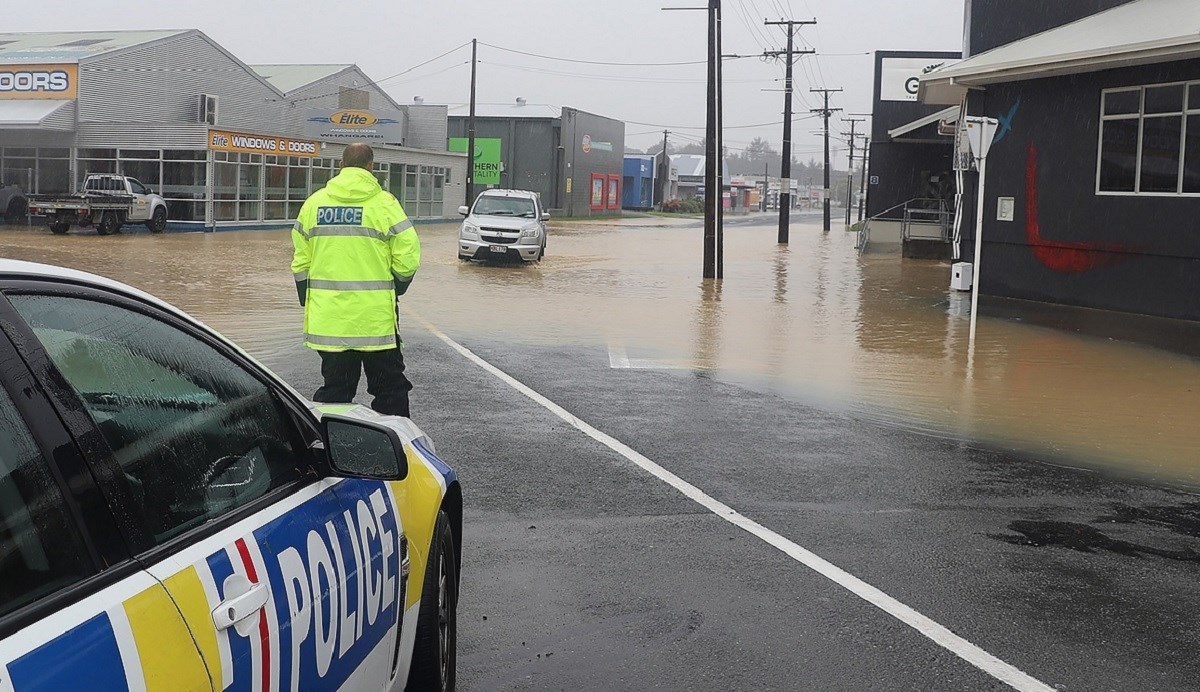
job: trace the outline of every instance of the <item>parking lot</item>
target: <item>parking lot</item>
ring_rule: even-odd
[[[1191,493],[1200,475],[1194,459],[1197,362],[1176,352],[993,316],[982,320],[975,370],[967,372],[964,311],[944,289],[947,267],[886,256],[857,257],[851,235],[799,220],[789,249],[776,247],[770,217],[734,220],[727,231],[727,276],[721,287],[699,281],[699,228],[692,220],[650,218],[553,226],[545,262],[531,266],[488,266],[457,261],[453,225],[421,227],[426,263],[402,305],[415,419],[462,477],[467,504],[459,644],[460,683],[467,689],[1105,689],[1192,689],[1200,671],[1195,658],[1200,509]],[[178,304],[229,335],[307,394],[318,386],[318,358],[298,344],[300,313],[289,278],[287,232],[106,237],[12,228],[0,230],[2,254],[86,269],[118,278]]]

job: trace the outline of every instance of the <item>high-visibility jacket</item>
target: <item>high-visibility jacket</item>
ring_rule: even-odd
[[[420,264],[419,239],[397,198],[383,190],[372,173],[362,168],[347,167],[304,202],[292,233],[294,255],[291,267],[305,307],[304,344],[317,351],[378,351],[397,347],[396,296],[408,288]]]

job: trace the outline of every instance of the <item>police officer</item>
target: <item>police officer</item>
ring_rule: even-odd
[[[383,414],[409,416],[409,389],[397,326],[397,296],[405,294],[420,264],[420,244],[413,225],[394,196],[383,190],[373,174],[373,150],[365,143],[354,143],[345,148],[340,173],[305,201],[293,230],[294,258],[291,266],[301,305],[305,306],[304,344],[319,353],[324,384],[313,396],[316,402],[350,403],[356,393],[361,372],[365,371],[373,409]]]

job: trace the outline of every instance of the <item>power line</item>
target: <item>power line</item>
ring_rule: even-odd
[[[480,61],[481,63],[493,66],[539,74],[546,74],[604,81],[655,83],[672,84],[683,84],[706,83],[705,79],[667,78],[642,77],[638,76],[629,77],[613,75],[601,75],[571,72],[538,67],[488,61]],[[730,80],[729,83],[765,83],[773,80]]]
[[[470,45],[472,42],[466,42],[448,51],[400,72],[381,79],[372,81],[368,80],[366,86],[374,86],[378,87],[383,83],[412,72],[418,69],[448,56]],[[276,101],[289,101],[293,104],[308,101],[324,98],[330,96],[338,95],[341,92],[328,92],[330,93],[316,95],[297,99],[276,99]]]
[[[654,62],[620,62],[587,60],[552,56],[517,50],[483,42],[479,42],[481,45],[506,52],[537,58],[571,63],[610,66],[630,66],[643,67],[666,66],[679,66],[707,64],[706,60],[694,61]],[[734,59],[748,57],[750,56],[733,56]]]
[[[455,64],[437,71],[415,77],[403,80],[397,83],[409,84],[442,74],[470,64],[470,60],[466,60]]]
[[[628,120],[624,120],[625,123],[647,127],[664,128],[672,130],[705,130],[706,126],[685,126],[671,125],[659,123],[651,123]],[[781,125],[783,120],[773,122],[748,125],[724,126],[724,130],[737,129],[751,129],[765,127],[769,127]],[[806,116],[794,117],[792,122],[809,119],[815,116]]]

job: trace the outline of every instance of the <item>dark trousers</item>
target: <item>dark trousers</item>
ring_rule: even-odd
[[[401,347],[381,351],[367,351],[319,352],[322,360],[321,371],[325,384],[315,392],[314,401],[324,403],[351,403],[357,391],[361,372],[365,370],[367,381],[367,390],[374,398],[370,407],[381,414],[409,417],[409,391],[413,387],[405,375],[405,365]]]

